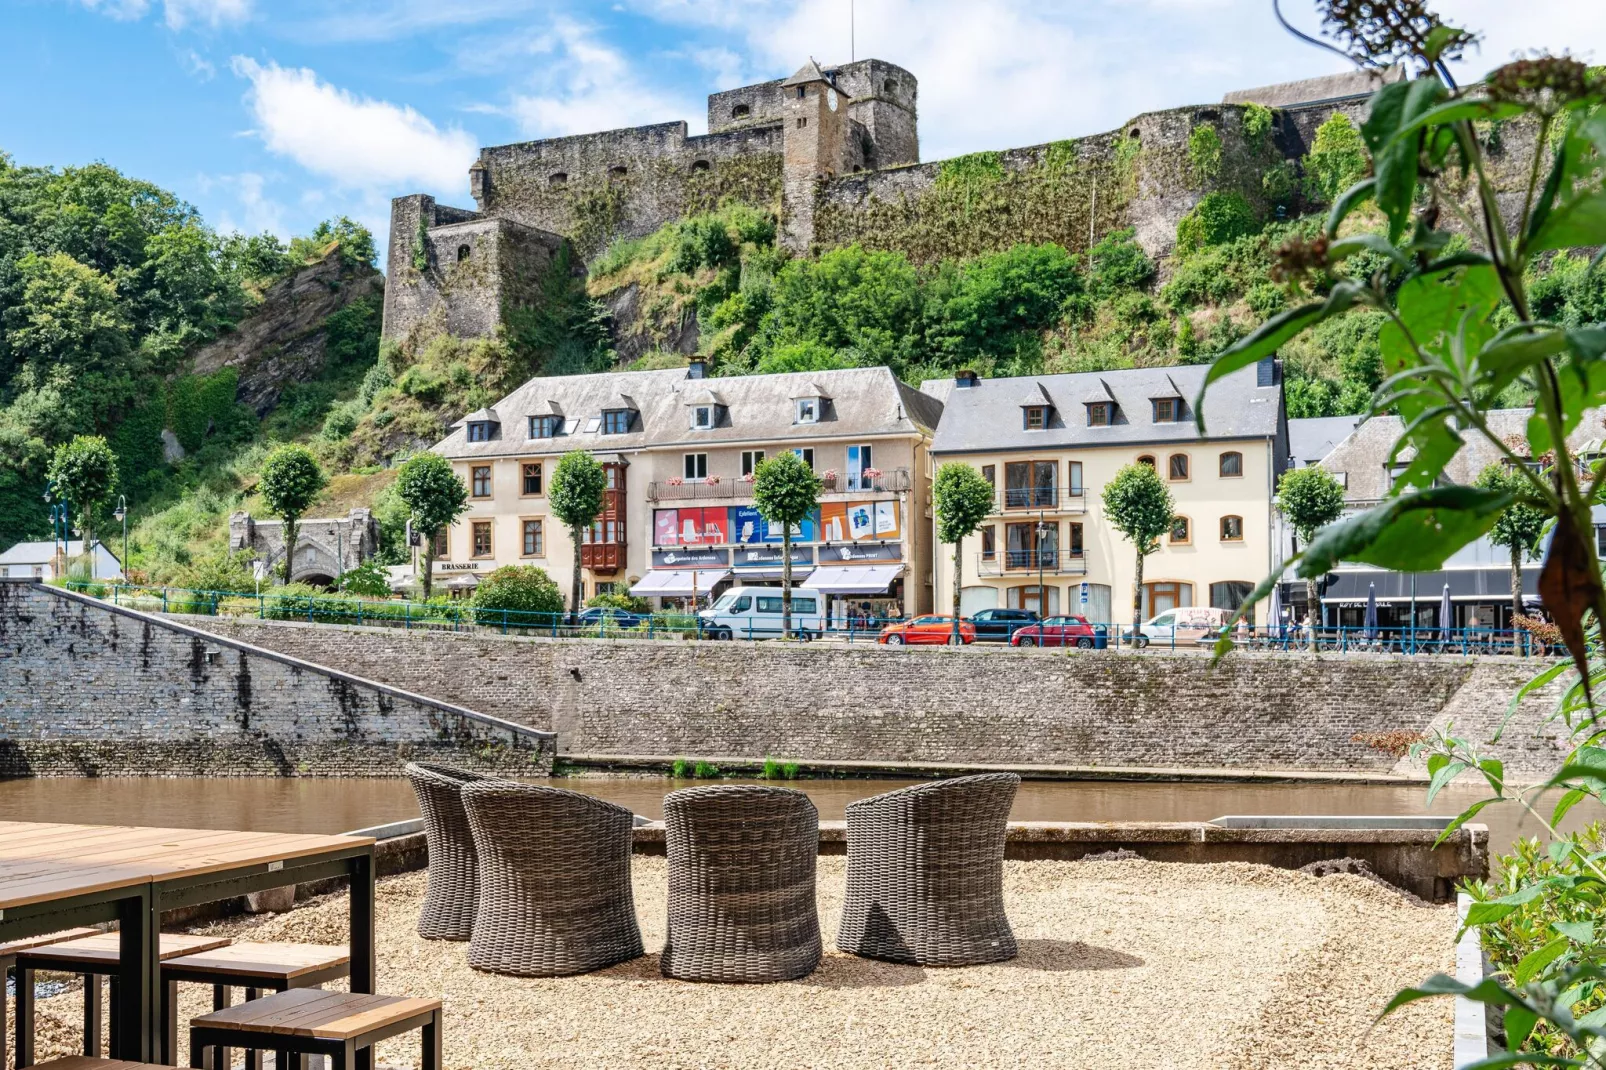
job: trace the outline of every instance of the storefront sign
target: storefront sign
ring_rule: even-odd
[[[480,562],[457,563],[436,561],[435,566],[437,572],[452,572],[477,571],[480,567]]]
[[[733,568],[771,568],[780,567],[783,561],[782,546],[743,547],[736,550]],[[791,553],[792,565],[812,565],[814,561],[812,547],[793,545]]]
[[[688,569],[709,568],[727,568],[729,564],[728,551],[704,547],[683,547],[672,550],[653,550],[652,555],[652,568]]]
[[[894,543],[845,543],[847,544],[822,546],[819,550],[819,560],[821,564],[869,562],[890,562],[902,560],[901,545]]]

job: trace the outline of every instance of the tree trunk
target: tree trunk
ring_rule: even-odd
[[[783,624],[783,637],[789,637],[791,633],[791,592],[792,584],[790,523],[783,526],[782,606]]]
[[[1144,564],[1144,555],[1141,550],[1137,553],[1136,562],[1136,573],[1133,594],[1133,622],[1134,636],[1138,632],[1141,626],[1142,599]],[[1041,600],[1041,588],[1038,594]]]
[[[952,604],[953,613],[952,644],[956,646],[960,645],[961,586],[962,580],[962,557],[961,550],[963,539],[959,538],[954,543],[954,582]]]
[[[298,537],[299,517],[284,517],[285,545],[285,554],[283,566],[283,577],[284,583],[289,584],[291,580],[294,554]]]
[[[569,622],[572,624],[576,622],[580,607],[582,590],[581,541],[581,528],[578,526],[571,528],[573,550],[573,563]]]
[[[438,528],[425,534],[424,563],[424,573],[422,587],[424,601],[428,601],[432,593],[432,587],[433,565]]]
[[[1317,615],[1319,608],[1316,579],[1307,579],[1307,611],[1306,618],[1310,623],[1308,638],[1310,649],[1314,651],[1316,647],[1316,632],[1319,622]]]

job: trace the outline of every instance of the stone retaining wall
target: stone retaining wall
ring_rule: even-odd
[[[1499,726],[1511,696],[1540,666],[1536,661],[1371,655],[1234,654],[1215,668],[1201,653],[1028,651],[992,648],[887,649],[871,645],[564,640],[189,617],[197,626],[299,657],[315,658],[415,691],[557,732],[561,753],[859,761],[1049,766],[1414,773],[1412,766],[1354,740],[1355,735],[1426,731],[1454,720],[1455,733],[1483,741]],[[1552,699],[1543,692],[1529,701],[1495,752],[1506,758],[1512,778],[1547,771],[1558,753],[1555,736],[1532,734]]]
[[[450,703],[323,666],[352,664],[326,652],[316,663],[195,629],[172,618],[140,613],[32,582],[0,581],[0,775],[396,775],[405,760],[433,758],[490,770],[537,773],[550,769],[551,738]]]

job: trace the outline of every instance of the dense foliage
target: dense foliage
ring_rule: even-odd
[[[563,612],[563,598],[558,586],[544,570],[535,566],[505,566],[494,570],[481,580],[472,599],[477,621],[482,624],[500,624],[512,617],[508,623],[538,626],[551,620],[550,615],[544,619],[526,614],[553,615]]]
[[[1141,624],[1141,598],[1145,557],[1159,550],[1159,539],[1171,530],[1174,518],[1174,502],[1169,489],[1152,464],[1139,462],[1122,467],[1103,489],[1101,501],[1104,515],[1111,525],[1132,543],[1136,554],[1133,606],[1133,629]]]

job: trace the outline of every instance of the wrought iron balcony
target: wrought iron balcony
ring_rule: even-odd
[[[1085,553],[1066,550],[999,550],[992,554],[978,554],[975,563],[976,575],[983,577],[1012,576],[1025,576],[1041,572],[1045,575],[1085,574],[1088,570]]]
[[[1036,511],[1081,513],[1086,511],[1086,498],[1084,492],[1068,493],[1057,487],[1026,487],[1022,488],[1006,488],[999,493],[994,505],[994,514],[1004,514]]]

